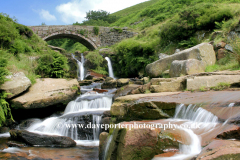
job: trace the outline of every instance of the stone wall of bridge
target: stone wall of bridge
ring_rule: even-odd
[[[110,46],[124,39],[134,37],[132,36],[138,34],[131,31],[127,28],[118,28],[102,27],[98,27],[99,31],[98,35],[95,34],[93,26],[89,26],[69,25],[54,25],[52,26],[29,26],[33,31],[35,33],[39,36],[44,40],[48,41],[49,40],[60,38],[70,38],[74,39],[78,41],[87,47],[92,50],[99,48],[97,47]]]

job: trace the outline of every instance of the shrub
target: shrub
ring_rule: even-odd
[[[94,30],[94,34],[97,35],[99,34],[99,27],[96,27],[96,26],[92,29]]]
[[[96,52],[89,52],[86,56],[85,58],[90,61],[91,65],[91,66],[90,70],[91,69],[97,73],[107,75],[108,73],[108,71],[106,70],[108,70],[106,61],[105,60],[99,53],[100,52],[94,51]]]
[[[156,60],[154,54],[154,49],[150,44],[144,43],[140,43],[137,41],[130,39],[121,42],[117,45],[115,50],[116,54],[112,56],[113,60],[113,61],[118,63],[118,67],[113,65],[114,69],[116,72],[116,76],[123,77],[138,77],[138,72],[141,70],[145,70],[146,65]]]
[[[42,56],[41,57],[38,61],[38,66],[36,70],[37,74],[38,74],[42,77],[60,78],[66,76],[66,72],[68,69],[67,62],[67,58],[61,54],[56,52],[52,52],[51,54],[46,54]]]
[[[5,100],[7,97],[8,93],[1,91],[0,92],[0,128],[6,120],[10,118],[12,120],[13,120],[12,117],[9,105],[7,101]],[[6,68],[7,64],[7,60],[6,59],[0,58],[0,85],[2,85],[7,79],[6,80],[6,75],[8,75],[8,70]]]
[[[4,83],[7,79],[6,80],[6,75],[8,75],[8,70],[6,68],[7,64],[7,60],[2,58],[0,58],[0,85]]]

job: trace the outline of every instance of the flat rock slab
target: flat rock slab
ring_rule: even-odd
[[[33,108],[41,108],[60,103],[67,103],[73,99],[75,97],[79,87],[78,82],[76,79],[69,80],[63,79],[59,79],[46,78],[42,79],[37,79],[37,82],[31,87],[30,87],[29,91],[22,95],[18,97],[11,100],[12,105],[11,106],[17,109],[18,108],[28,109]]]
[[[201,153],[200,153],[196,159],[197,160],[206,160],[217,159],[228,160],[233,159],[231,160],[239,159],[240,155],[240,143],[239,141],[227,140],[216,140],[214,141],[204,148],[203,149]]]
[[[167,92],[155,93],[145,94],[129,95],[117,98],[116,101],[123,102],[127,102],[134,101],[138,100],[138,102],[145,101],[154,101],[169,102],[173,102],[187,104],[191,104],[210,103],[227,103],[240,102],[240,91],[217,91],[197,92],[192,92],[186,91],[188,92]]]

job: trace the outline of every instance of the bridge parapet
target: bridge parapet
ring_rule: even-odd
[[[87,47],[92,50],[98,48],[96,47],[108,46],[112,45],[124,39],[132,37],[138,33],[135,33],[130,31],[129,32],[127,28],[122,28],[98,27],[99,31],[97,35],[95,34],[94,30],[94,26],[89,26],[69,25],[55,25],[51,26],[29,26],[33,31],[35,33],[42,38],[42,39],[47,41],[50,40],[58,38],[71,38],[75,39],[86,46]]]

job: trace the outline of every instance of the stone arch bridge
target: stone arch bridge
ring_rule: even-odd
[[[128,28],[118,28],[102,27],[98,27],[99,31],[97,35],[94,31],[95,28],[92,26],[67,25],[66,25],[54,25],[50,26],[29,26],[33,31],[35,33],[39,36],[44,40],[46,41],[61,38],[69,38],[74,39],[79,42],[86,46],[88,49],[93,50],[97,49],[98,47],[109,46],[110,46],[124,39],[133,37],[133,36],[137,34],[137,33],[131,31],[130,32]]]

